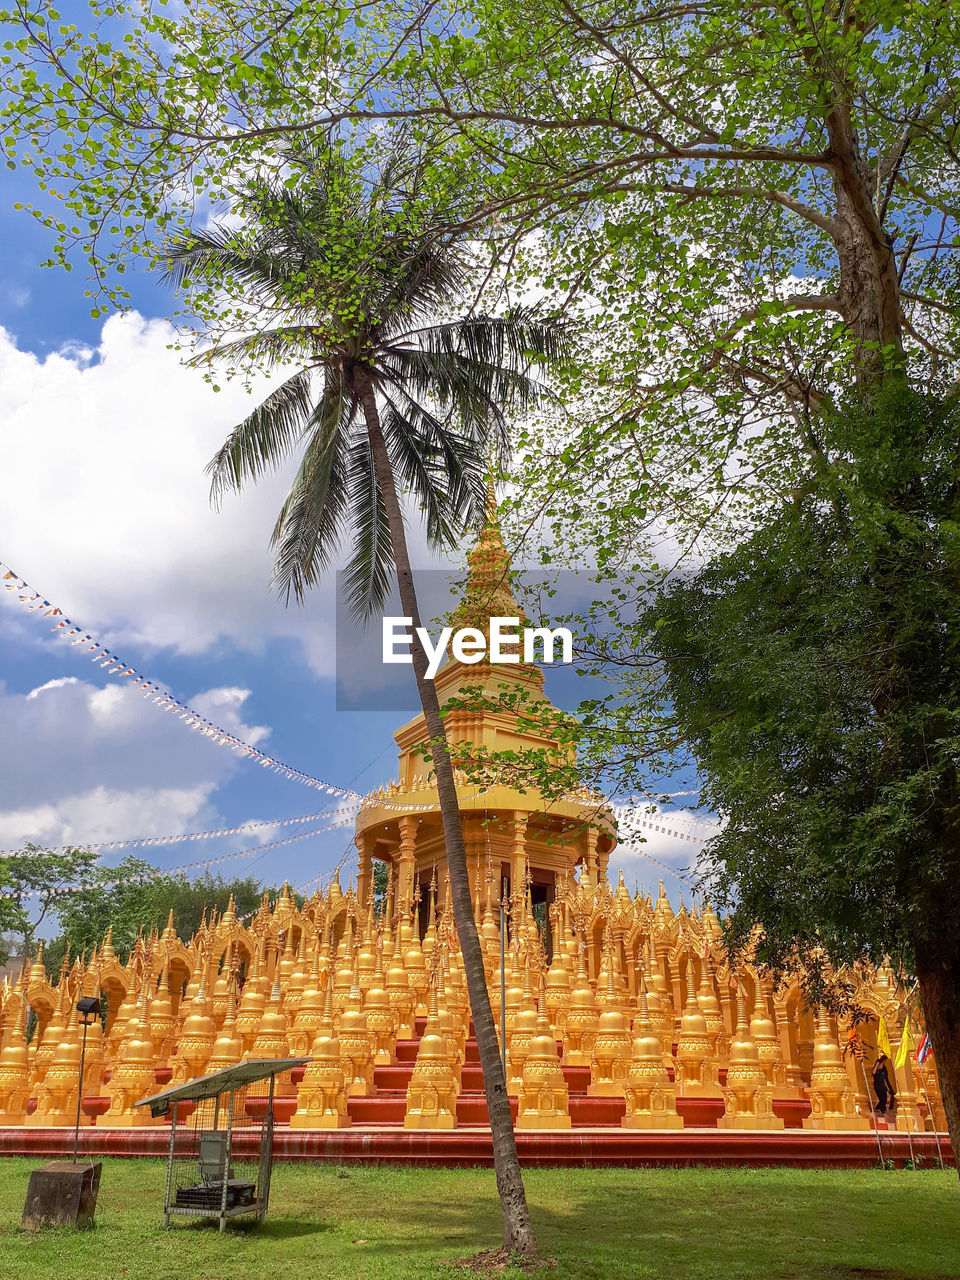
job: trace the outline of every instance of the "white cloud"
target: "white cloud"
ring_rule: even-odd
[[[221,512],[211,508],[205,467],[230,432],[278,383],[260,378],[248,394],[237,381],[218,392],[172,348],[176,335],[168,322],[131,313],[104,321],[98,351],[72,343],[44,359],[18,349],[12,337],[0,327],[0,420],[3,424],[4,465],[0,470],[0,557],[76,622],[130,661],[123,645],[169,647],[196,656],[227,640],[256,655],[273,638],[297,640],[317,675],[332,676],[335,665],[335,578],[332,569],[302,607],[283,605],[271,585],[270,534],[297,463],[224,500]],[[61,648],[35,616],[24,615],[0,592],[0,638]],[[421,520],[411,507],[408,534],[413,564],[437,566],[438,560],[427,550]]]
[[[65,687],[71,685],[80,684],[78,677],[60,677],[49,680],[46,683],[31,690],[27,696],[28,700],[33,700],[39,697],[46,691]]]
[[[662,808],[654,804],[643,804],[632,810],[621,808],[617,813],[621,843],[614,850],[610,859],[610,879],[615,882],[618,871],[623,871],[625,881],[632,890],[635,881],[642,888],[655,892],[659,880],[663,880],[668,895],[675,905],[682,886],[688,899],[690,886],[684,887],[680,877],[689,882],[695,879],[703,842],[719,830],[719,823],[713,815],[692,813],[686,810]],[[675,833],[693,836],[692,840],[679,839]]]
[[[138,836],[175,835],[194,829],[204,811],[209,809],[208,803],[214,784],[207,783],[190,788],[138,788],[127,791],[117,791],[101,786],[83,794],[62,797],[56,804],[44,804],[31,809],[0,811],[0,845],[6,848],[22,847],[28,840],[41,846],[54,847],[97,840],[102,841],[125,839],[134,831]]]
[[[249,395],[237,384],[217,393],[169,347],[175,337],[169,324],[133,313],[106,320],[96,362],[88,349],[70,348],[43,358],[19,350],[10,336],[0,329],[0,419],[4,424],[4,464],[0,472],[0,556],[39,590],[123,656],[125,641],[199,654],[223,638],[255,653],[274,637],[299,638],[317,673],[330,673],[333,662],[333,581],[313,593],[305,609],[284,608],[270,586],[269,535],[291,474],[271,476],[241,495],[228,497],[220,514],[210,508],[205,466],[227,434],[274,384],[263,381]],[[4,634],[46,638],[45,628],[15,618],[11,608],[3,608]]]
[[[0,799],[0,846],[10,848],[30,841],[50,845],[184,832],[217,823],[215,792],[242,764],[241,758],[188,729],[174,716],[164,713],[132,688],[113,684],[102,689],[75,678],[53,679],[25,694],[12,694],[0,687],[0,776],[5,780]],[[251,743],[262,741],[269,733],[268,727],[245,724],[242,713],[248,690],[229,687],[200,691],[192,701],[225,728]]]

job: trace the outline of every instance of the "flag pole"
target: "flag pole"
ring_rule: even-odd
[[[922,1076],[918,1071],[919,1080],[927,1106],[937,1150],[939,1165],[941,1170],[945,1169],[941,1145],[937,1128],[936,1117],[933,1110],[925,1082]]]
[[[867,1099],[870,1110],[872,1123],[876,1137],[880,1167],[883,1169],[884,1165],[884,1161],[879,1126],[873,1103],[870,1084],[867,1077],[864,1058],[861,1056],[859,1059],[864,1080]]]

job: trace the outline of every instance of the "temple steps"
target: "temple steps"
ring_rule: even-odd
[[[377,1065],[374,1070],[374,1081],[377,1091],[406,1091],[415,1066],[418,1041],[397,1041],[396,1063]],[[461,1073],[461,1093],[484,1092],[483,1075],[475,1042],[468,1041],[466,1047],[466,1061]],[[590,1071],[589,1067],[564,1066],[563,1071],[569,1093],[573,1095],[586,1095],[590,1082]]]
[[[406,1094],[400,1091],[378,1091],[374,1096],[348,1098],[348,1111],[354,1124],[403,1126],[406,1107]],[[619,1127],[626,1110],[624,1099],[615,1097],[590,1097],[581,1095],[569,1097],[569,1109],[573,1127]],[[460,1125],[489,1125],[489,1118],[485,1095],[480,1091],[461,1092],[457,1100],[457,1120]],[[515,1120],[517,1115],[517,1098],[511,1095],[510,1100],[512,1113]],[[277,1113],[277,1123],[282,1124],[286,1118]]]
[[[415,1019],[416,1038],[396,1041],[394,1062],[374,1067],[374,1093],[365,1097],[349,1097],[348,1110],[353,1125],[402,1128],[406,1109],[406,1093],[414,1070],[425,1018]],[[562,1068],[568,1091],[572,1128],[619,1128],[626,1109],[623,1097],[595,1097],[588,1094],[591,1076],[589,1067],[567,1065]],[[461,1087],[457,1102],[457,1124],[463,1126],[489,1126],[489,1121],[477,1043],[472,1037],[465,1043],[465,1062],[461,1074]],[[679,1095],[676,1104],[685,1129],[715,1129],[724,1111],[723,1099]],[[812,1108],[806,1099],[773,1100],[774,1113],[782,1118],[787,1129],[799,1129]],[[107,1098],[84,1098],[83,1111],[90,1121],[102,1125],[108,1105]],[[286,1127],[297,1106],[294,1098],[277,1098],[275,1113],[277,1126]],[[156,1070],[157,1086],[166,1086],[171,1074],[169,1067]],[[292,1072],[293,1082],[298,1085],[305,1068]],[[250,1103],[259,1113],[266,1104],[254,1098]],[[518,1098],[511,1094],[511,1109],[516,1119]],[[718,1075],[722,1085],[726,1073],[722,1069]],[[882,1132],[887,1122],[877,1120]],[[558,1043],[558,1054],[562,1053],[562,1044]]]

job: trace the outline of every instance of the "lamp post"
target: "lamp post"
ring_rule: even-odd
[[[73,1152],[73,1163],[77,1164],[79,1131],[81,1114],[86,1042],[88,1027],[93,1024],[94,1019],[99,1018],[101,1013],[101,1004],[98,997],[91,996],[81,998],[76,1007],[81,1017],[81,1023],[83,1030],[81,1056],[79,1070],[78,1093]]]
[[[84,1028],[79,1069],[78,1094],[72,1161],[54,1160],[31,1173],[20,1227],[30,1231],[52,1226],[60,1227],[91,1228],[94,1224],[102,1162],[90,1160],[81,1167],[78,1163],[78,1144],[82,1099],[87,1029],[100,1014],[101,1004],[98,997],[83,997],[76,1005]]]

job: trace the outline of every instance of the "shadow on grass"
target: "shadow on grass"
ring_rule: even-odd
[[[687,1170],[642,1176],[634,1170],[602,1179],[570,1170],[559,1186],[529,1170],[527,1182],[536,1235],[543,1254],[557,1259],[557,1267],[529,1274],[588,1280],[671,1276],[692,1280],[903,1280],[956,1280],[960,1273],[960,1199],[949,1185],[924,1183],[925,1174],[883,1174],[839,1180],[828,1171],[814,1179],[802,1171]],[[401,1194],[391,1206],[403,1228],[398,1231],[383,1217],[370,1221],[369,1238],[355,1242],[358,1254],[380,1259],[387,1269],[426,1275],[413,1260],[429,1252],[445,1274],[467,1275],[456,1263],[489,1248],[499,1235],[500,1221],[495,1198],[485,1192],[464,1197],[462,1187],[457,1195],[419,1200]],[[932,1235],[929,1222],[942,1213],[941,1231]]]
[[[278,1217],[268,1219],[262,1224],[252,1218],[228,1220],[226,1231],[227,1236],[249,1237],[280,1240],[311,1236],[335,1231],[334,1225],[324,1221],[308,1221]],[[217,1219],[197,1220],[171,1224],[170,1231],[174,1232],[219,1234]]]
[[[897,1269],[863,1267],[854,1266],[850,1267],[831,1267],[813,1272],[807,1270],[802,1273],[784,1273],[784,1280],[918,1280],[915,1272],[907,1273]],[[955,1280],[955,1273],[951,1275],[941,1274],[922,1277],[919,1280]]]
[[[292,1239],[331,1232],[335,1229],[333,1224],[321,1221],[313,1223],[297,1220],[279,1218],[272,1220],[268,1218],[260,1229],[261,1234],[267,1238],[286,1239]]]

